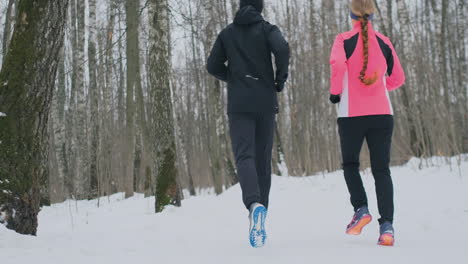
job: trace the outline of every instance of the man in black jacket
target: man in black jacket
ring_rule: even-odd
[[[236,161],[237,171],[242,190],[243,200],[246,207],[250,212],[250,241],[252,246],[259,247],[265,243],[266,235],[264,228],[264,222],[269,201],[269,195],[271,183],[271,161],[273,140],[275,124],[275,115],[279,112],[277,93],[282,91],[288,78],[289,56],[289,45],[278,28],[265,21],[261,14],[263,7],[263,0],[240,0],[240,9],[237,13],[233,23],[227,26],[219,35],[208,59],[207,68],[208,72],[220,80],[227,82],[228,86],[228,113],[231,139]],[[272,52],[275,56],[276,72],[275,74],[272,63]]]

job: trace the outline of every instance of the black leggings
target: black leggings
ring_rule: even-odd
[[[370,154],[371,167],[375,182],[378,203],[378,207],[381,218],[379,220],[380,225],[386,221],[393,222],[394,207],[393,196],[393,185],[389,168],[391,144],[394,124],[393,116],[389,115],[377,115],[373,116],[366,116],[343,118],[338,118],[339,131],[342,153],[344,174],[347,186],[351,196],[351,202],[355,210],[363,206],[368,206],[367,197],[359,170],[360,163],[359,161],[360,153],[364,140],[366,138]]]

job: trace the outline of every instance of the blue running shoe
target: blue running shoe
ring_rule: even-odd
[[[363,228],[372,221],[372,217],[369,212],[367,206],[363,206],[356,211],[350,224],[347,226],[346,233],[352,235],[357,235],[361,234]]]
[[[387,221],[380,225],[380,235],[378,243],[378,245],[387,246],[393,246],[395,241],[394,236],[394,230],[392,225],[393,224]]]
[[[267,209],[262,205],[258,203],[251,204],[249,218],[250,222],[249,237],[251,246],[255,248],[264,247],[267,237],[265,229],[265,221],[267,213]]]

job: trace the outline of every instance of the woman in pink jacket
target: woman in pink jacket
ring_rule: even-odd
[[[359,171],[359,158],[364,139],[367,141],[370,153],[372,171],[375,181],[380,219],[380,235],[378,243],[382,245],[392,246],[394,242],[393,217],[394,212],[393,195],[393,186],[389,167],[391,143],[394,123],[392,106],[389,96],[389,92],[398,88],[404,84],[405,77],[401,64],[392,44],[388,38],[374,30],[371,23],[375,9],[374,0],[353,0],[351,4],[351,16],[353,23],[353,30],[337,35],[333,46],[330,61],[332,72],[331,80],[330,99],[333,104],[339,103],[338,123],[342,154],[344,175],[351,198],[355,213],[351,222],[347,227],[346,234],[359,235],[361,231],[372,219],[368,209],[367,197]]]

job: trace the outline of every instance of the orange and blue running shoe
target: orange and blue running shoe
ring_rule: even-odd
[[[360,235],[362,231],[363,228],[372,221],[372,217],[369,212],[367,206],[363,206],[356,211],[351,222],[347,227],[346,232],[346,234],[353,235]]]
[[[378,245],[385,246],[393,246],[395,241],[394,236],[394,231],[393,227],[391,223],[387,221],[380,225],[380,236],[378,241]]]

